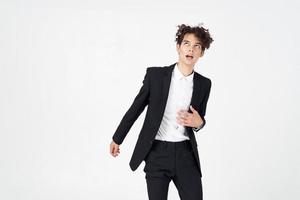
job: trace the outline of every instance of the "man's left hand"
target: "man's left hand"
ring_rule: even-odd
[[[180,125],[185,126],[197,128],[201,126],[203,123],[203,121],[198,112],[191,106],[190,107],[192,113],[187,112],[189,111],[181,110],[180,110],[176,113],[178,114],[176,120],[177,118],[177,121]]]

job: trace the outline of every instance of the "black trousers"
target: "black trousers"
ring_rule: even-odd
[[[180,142],[171,142],[155,140],[149,153],[145,159],[146,164],[144,169],[147,186],[149,200],[167,200],[169,184],[172,179],[178,191],[181,200],[202,200],[202,183],[200,174],[196,161],[194,157],[192,148],[190,143],[188,140]]]

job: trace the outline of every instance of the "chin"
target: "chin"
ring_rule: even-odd
[[[195,64],[195,62],[188,62],[190,61],[184,63],[189,66],[194,66]]]

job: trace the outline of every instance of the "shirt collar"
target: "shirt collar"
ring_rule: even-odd
[[[193,71],[190,75],[186,76],[185,76],[181,73],[179,69],[178,64],[176,64],[174,68],[174,76],[176,80],[179,80],[184,79],[188,81],[193,81],[194,73],[194,69]]]

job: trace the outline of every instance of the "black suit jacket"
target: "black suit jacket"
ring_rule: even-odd
[[[148,67],[144,78],[142,87],[128,110],[125,114],[113,136],[113,140],[118,144],[121,144],[135,121],[143,111],[146,106],[148,105],[146,116],[130,161],[130,166],[133,171],[137,169],[148,153],[151,147],[160,126],[163,116],[168,96],[172,72],[176,63],[172,64],[173,65],[162,67]],[[206,122],[204,117],[205,115],[207,102],[209,97],[211,85],[211,80],[194,71],[192,100],[191,98],[191,105],[196,109],[203,120],[205,125]],[[201,175],[201,170],[196,140],[193,129],[190,127],[186,127],[198,166]]]

